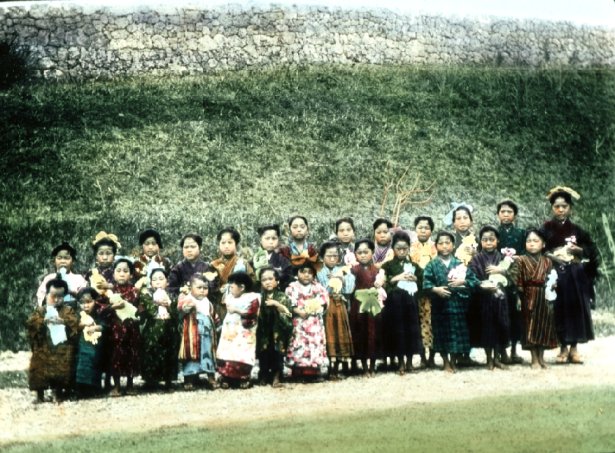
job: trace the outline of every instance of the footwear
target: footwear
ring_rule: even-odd
[[[583,361],[579,353],[575,351],[576,352],[573,352],[571,351],[568,356],[568,361],[573,364],[583,364]]]
[[[522,357],[518,355],[512,355],[510,358],[511,363],[514,364],[523,364],[523,362],[524,362]],[[505,363],[504,361],[501,362]]]
[[[120,397],[121,395],[121,393],[119,389],[117,388],[113,388],[109,394],[110,397]]]
[[[247,389],[251,387],[251,383],[248,381],[243,381],[239,384],[239,388],[242,389]]]
[[[186,391],[190,391],[194,390],[194,385],[191,383],[184,383],[183,385],[183,389]]]
[[[555,363],[558,364],[565,364],[567,363],[569,359],[569,355],[568,351],[563,351],[565,352],[561,352],[556,356],[556,360]]]
[[[502,363],[502,362],[498,360],[494,360],[493,365],[497,368],[503,370],[509,369],[508,368],[508,367]]]

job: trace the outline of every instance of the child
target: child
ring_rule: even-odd
[[[121,246],[116,235],[106,233],[101,230],[96,236],[92,242],[92,247],[95,254],[95,267],[86,273],[85,279],[102,295],[113,286],[113,273],[114,275],[113,265],[116,255]]]
[[[452,255],[454,248],[454,235],[448,232],[442,231],[436,235],[436,248],[439,255],[428,263],[423,273],[423,288],[431,293],[432,307],[433,349],[441,354],[444,364],[444,372],[455,373],[458,359],[464,354],[469,354],[470,346],[466,314],[471,288],[476,286],[478,282],[471,270],[465,268],[460,260]]]
[[[504,200],[497,204],[497,214],[500,224],[498,228],[499,236],[499,248],[514,249],[517,255],[523,255],[525,250],[525,241],[526,231],[515,226],[515,222],[518,215],[518,206],[511,200]],[[507,297],[509,308],[511,351],[510,357],[505,350],[502,356],[502,362],[506,364],[518,364],[523,363],[523,359],[517,354],[517,343],[522,339],[522,319],[521,314],[517,306],[518,295],[516,285],[512,284],[506,287]]]
[[[410,238],[407,233],[400,231],[394,234],[392,240],[392,246],[395,258],[383,264],[382,269],[385,273],[387,281],[385,288],[387,295],[386,303],[382,312],[383,334],[383,340],[385,355],[398,357],[398,372],[401,376],[412,370],[412,355],[423,353],[423,349],[418,312],[418,308],[415,297],[418,291],[422,271],[420,267],[409,259]]]
[[[135,257],[134,265],[137,278],[146,277],[149,279],[152,270],[156,268],[163,268],[168,275],[172,265],[170,259],[162,256],[160,252],[163,247],[162,240],[159,232],[150,228],[140,233],[139,238],[139,244],[141,247],[141,253]]]
[[[218,293],[219,283],[218,277],[214,268],[208,263],[202,260],[200,256],[202,244],[203,240],[201,236],[195,233],[188,233],[182,237],[180,241],[183,257],[182,261],[178,262],[170,271],[168,282],[168,292],[172,297],[176,297],[180,294],[180,289],[188,283],[194,274],[199,273],[205,277],[209,287],[209,294],[214,296]]]
[[[355,253],[358,263],[352,267],[351,271],[355,278],[355,292],[351,301],[350,323],[355,354],[353,361],[353,368],[356,369],[356,359],[361,360],[363,372],[366,376],[371,377],[375,376],[375,363],[380,353],[380,346],[379,342],[381,326],[381,316],[378,312],[375,316],[370,313],[360,313],[361,303],[357,297],[357,291],[382,288],[384,281],[383,273],[379,276],[380,269],[373,263],[373,256],[375,247],[374,242],[369,239],[361,239],[355,243]],[[368,370],[368,360],[370,361]]]
[[[73,383],[75,350],[78,331],[78,321],[74,310],[64,302],[64,297],[68,292],[68,285],[59,275],[47,282],[45,301],[42,306],[37,307],[26,323],[28,337],[32,352],[28,376],[30,389],[37,392],[37,402],[44,402],[44,390],[51,387],[55,392],[57,402],[64,400],[68,395]]]
[[[154,388],[160,380],[165,382],[165,390],[170,390],[173,382],[177,377],[178,369],[177,359],[178,337],[177,326],[178,322],[177,309],[177,304],[172,300],[167,291],[168,282],[166,271],[161,267],[152,269],[149,277],[150,281],[149,289],[142,287],[139,298],[139,305],[143,308],[140,313],[141,335],[141,375],[145,383],[145,387]]]
[[[215,358],[214,354],[216,341],[216,317],[213,304],[208,300],[209,282],[202,274],[196,273],[189,280],[189,294],[182,293],[178,300],[178,310],[183,315],[182,328],[182,333],[179,351],[179,359],[182,364],[182,371],[184,378],[184,390],[193,390],[198,383],[200,373],[206,373],[208,377],[208,383],[211,390],[218,388],[215,379]]]
[[[391,248],[391,244],[392,236],[390,231],[393,225],[389,220],[383,218],[379,218],[373,223],[374,239],[375,247],[373,257],[374,264],[379,268],[385,262],[393,258],[393,252]]]
[[[286,295],[290,298],[293,316],[293,337],[287,355],[287,363],[292,369],[292,376],[310,379],[322,380],[320,373],[322,367],[327,365],[326,342],[323,315],[329,301],[327,290],[315,280],[316,273],[313,265],[308,259],[296,267],[297,281],[290,284],[286,290]]]
[[[280,387],[284,363],[284,358],[287,352],[293,329],[290,299],[279,289],[279,274],[273,267],[262,267],[259,272],[259,280],[261,284],[261,307],[259,314],[256,335],[256,350],[259,363],[259,379],[261,383],[271,382],[273,387]]]
[[[417,240],[411,243],[410,250],[410,259],[423,271],[428,263],[437,256],[437,250],[431,236],[434,229],[434,222],[432,218],[428,216],[419,216],[415,218],[414,223]],[[435,365],[434,361],[435,355],[433,348],[433,335],[431,321],[431,301],[429,295],[424,292],[422,288],[422,284],[419,284],[419,291],[416,296],[419,305],[419,317],[421,325],[421,332],[424,350],[421,354],[421,367],[433,368]],[[426,349],[429,349],[429,357],[426,356]]]
[[[336,237],[339,243],[340,253],[340,264],[351,266],[356,264],[356,258],[354,252],[355,228],[353,219],[349,217],[337,219],[335,226]]]
[[[130,259],[123,257],[116,260],[113,265],[114,273],[114,282],[111,292],[108,296],[111,309],[109,319],[105,320],[111,327],[111,343],[110,347],[111,355],[110,371],[115,384],[109,396],[116,397],[121,396],[120,385],[120,380],[124,375],[127,379],[126,393],[130,395],[136,394],[133,384],[134,377],[139,374],[139,362],[140,336],[138,319],[136,315],[138,303],[138,291],[132,283],[134,272],[134,267]]]
[[[258,314],[260,303],[260,294],[251,292],[252,280],[246,272],[235,272],[228,277],[228,292],[222,300],[227,312],[223,322],[216,354],[218,367],[218,371],[221,376],[221,388],[228,388],[232,384],[238,384],[243,389],[250,387],[250,377],[252,369],[255,363],[256,337]]]
[[[103,369],[103,355],[105,347],[105,326],[97,304],[100,296],[96,290],[87,286],[78,292],[77,299],[80,306],[79,321],[79,327],[80,331],[76,364],[76,383],[79,398],[85,398],[97,396],[101,393],[101,380]]]
[[[260,276],[260,270],[269,266],[276,270],[279,276],[279,288],[283,292],[292,279],[292,266],[289,260],[280,253],[278,251],[280,232],[280,227],[276,224],[263,226],[258,228],[258,232],[260,240],[260,248],[255,254],[252,263],[256,276]]]
[[[509,320],[507,294],[504,290],[507,285],[507,266],[502,266],[506,263],[502,254],[499,250],[499,234],[496,228],[491,226],[484,226],[479,233],[480,244],[478,253],[472,259],[469,266],[480,282],[474,297],[477,304],[480,308],[481,323],[480,344],[485,350],[487,361],[487,369],[492,370],[496,367],[500,369],[506,368],[500,359],[509,343],[510,322]],[[497,281],[495,276],[501,276]]]
[[[544,350],[557,347],[557,342],[554,322],[553,303],[546,300],[545,289],[545,284],[553,270],[553,265],[550,259],[542,255],[546,244],[544,236],[538,229],[528,229],[525,243],[526,255],[519,256],[514,265],[517,286],[521,297],[521,311],[523,319],[524,333],[522,340],[522,348],[531,350],[531,368],[538,369],[547,367],[544,361]]]
[[[290,261],[295,271],[298,266],[308,261],[312,263],[317,263],[318,259],[318,253],[314,244],[308,242],[309,231],[308,222],[306,218],[300,215],[296,215],[289,218],[288,225],[290,232],[289,244],[280,248],[280,253]]]
[[[350,298],[354,290],[355,282],[354,275],[349,272],[348,266],[344,266],[340,263],[341,255],[338,242],[329,241],[321,245],[319,255],[324,265],[317,274],[317,278],[320,284],[328,290],[330,302],[325,317],[325,327],[327,350],[327,354],[331,363],[330,377],[333,381],[339,379],[339,365],[344,362],[345,368],[354,355],[348,312]]]
[[[52,249],[51,255],[53,262],[54,272],[49,274],[44,278],[39,287],[36,294],[38,306],[42,306],[46,295],[46,284],[58,274],[62,275],[62,279],[66,281],[68,286],[68,292],[65,298],[65,302],[69,304],[74,310],[76,307],[75,298],[79,290],[87,286],[87,282],[82,275],[74,273],[73,269],[76,258],[76,250],[66,241]]]

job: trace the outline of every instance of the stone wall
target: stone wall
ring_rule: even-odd
[[[493,19],[459,19],[436,16],[401,14],[386,10],[353,10],[327,7],[235,6],[190,7],[102,6],[63,2],[0,3],[0,40],[15,40],[16,44],[30,47],[38,72],[45,77],[106,77],[125,75],[174,73],[179,74],[282,64],[356,63],[379,64],[481,64],[543,66],[615,67],[615,29],[579,26],[566,23]]]

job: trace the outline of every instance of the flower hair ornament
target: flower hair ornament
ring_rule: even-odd
[[[106,239],[111,241],[116,244],[118,251],[121,247],[118,237],[114,234],[107,233],[103,231],[100,231],[95,237],[92,242],[92,245],[94,245],[101,241]]]
[[[578,200],[580,199],[580,194],[571,188],[570,187],[562,186],[557,186],[553,188],[548,191],[546,198],[549,199],[556,193],[559,193],[564,192],[569,194],[573,199]]]
[[[459,203],[455,202],[451,202],[451,208],[449,212],[444,216],[443,220],[445,225],[449,227],[453,225],[453,215],[455,210],[460,207],[464,207],[468,209],[472,214],[474,208],[470,205],[464,202]]]

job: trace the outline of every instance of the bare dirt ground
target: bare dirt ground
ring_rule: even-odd
[[[528,364],[529,353],[523,352],[526,363],[503,370],[488,371],[485,367],[462,370],[453,375],[438,370],[420,371],[400,377],[394,373],[382,373],[373,378],[351,378],[341,381],[316,384],[288,384],[279,389],[257,386],[248,390],[227,390],[163,393],[151,393],[128,397],[87,400],[73,402],[34,404],[34,394],[25,388],[0,389],[0,445],[20,441],[49,440],[57,437],[91,434],[101,431],[132,432],[175,426],[217,426],[243,423],[255,419],[294,419],[299,410],[303,416],[333,413],[340,415],[356,413],[367,409],[378,410],[416,404],[463,400],[487,396],[508,395],[578,387],[615,386],[615,335],[580,346],[580,350],[585,360],[584,365],[554,365],[556,350],[547,352],[546,357],[551,366],[546,370],[531,370]],[[0,372],[27,369],[30,354],[23,352],[16,354],[7,352],[0,354]],[[203,409],[186,411],[186,407],[195,407],[195,403]],[[475,358],[483,361],[482,354],[476,353]],[[259,409],[247,411],[247,407]]]

